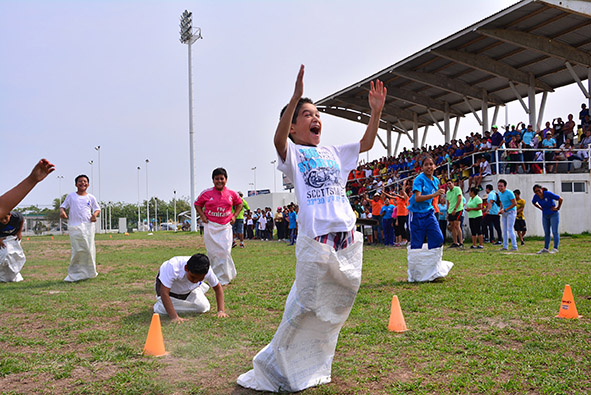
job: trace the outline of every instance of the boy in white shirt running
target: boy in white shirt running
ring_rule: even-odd
[[[254,369],[238,377],[238,385],[261,391],[299,391],[312,386],[330,382],[332,362],[340,329],[348,317],[360,285],[361,275],[363,235],[354,232],[356,219],[345,192],[345,186],[349,172],[357,167],[359,154],[373,147],[386,97],[386,89],[381,81],[371,82],[368,99],[371,115],[365,134],[360,141],[344,145],[319,147],[322,125],[318,110],[310,99],[302,98],[304,69],[302,64],[298,75],[294,93],[288,105],[283,109],[274,139],[278,157],[278,167],[293,183],[300,209],[298,213],[298,232],[296,248],[296,278],[287,300],[282,321],[271,343],[261,350],[253,359]]]

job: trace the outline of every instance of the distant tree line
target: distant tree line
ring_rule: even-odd
[[[101,214],[106,220],[106,228],[118,229],[119,218],[126,218],[128,228],[138,228],[138,207],[136,203],[132,203],[104,201],[100,202],[101,208]],[[55,198],[52,203],[52,207],[41,208],[35,205],[20,207],[15,210],[23,214],[43,215],[49,224],[48,228],[39,221],[35,222],[35,229],[41,232],[51,229],[55,229],[59,227],[59,214],[60,198]],[[150,223],[166,223],[168,214],[168,222],[174,222],[174,209],[175,201],[173,199],[168,202],[157,198],[151,198],[149,202],[150,218]],[[177,216],[181,213],[191,211],[190,200],[187,196],[176,199],[176,210]],[[146,199],[140,205],[140,219],[141,223],[145,223],[146,219]],[[67,221],[62,221],[62,228],[67,230]],[[178,220],[181,224],[186,217],[179,217]],[[61,201],[64,201],[66,195],[63,195]],[[110,225],[109,222],[109,209],[110,211]],[[157,219],[156,216],[156,205],[157,207]]]

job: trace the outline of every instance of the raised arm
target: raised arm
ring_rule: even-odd
[[[287,150],[287,142],[294,113],[299,100],[303,94],[303,87],[304,65],[301,65],[296,81],[294,92],[284,113],[281,118],[276,130],[274,138],[274,145],[281,159],[285,162]]]
[[[3,217],[9,214],[12,209],[19,204],[26,195],[32,190],[34,186],[45,178],[49,174],[55,170],[55,166],[45,159],[41,159],[33,169],[29,176],[12,189],[0,196],[0,217]]]
[[[360,142],[360,153],[368,151],[373,147],[378,130],[382,111],[384,106],[387,93],[387,90],[384,85],[380,80],[376,80],[375,86],[373,81],[371,81],[368,101],[371,111],[370,119],[365,133]]]

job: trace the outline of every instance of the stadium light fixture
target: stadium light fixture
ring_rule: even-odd
[[[189,99],[189,117],[190,159],[190,187],[191,209],[191,231],[197,231],[196,211],[193,203],[196,199],[197,195],[196,188],[196,168],[194,142],[193,111],[192,74],[192,55],[191,48],[193,43],[202,38],[200,28],[193,28],[192,21],[192,12],[185,10],[180,18],[180,43],[187,44],[188,50],[188,77]]]

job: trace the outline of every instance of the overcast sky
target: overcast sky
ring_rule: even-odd
[[[61,175],[61,193],[74,191],[74,176],[84,173],[90,176],[94,195],[99,196],[99,170],[96,146],[100,146],[100,199],[135,203],[138,198],[138,165],[140,201],[146,198],[146,158],[150,161],[148,168],[149,195],[170,201],[176,189],[178,197],[190,195],[189,156],[187,46],[179,42],[179,15],[186,9],[193,12],[194,25],[202,28],[203,39],[193,45],[194,109],[198,193],[211,185],[211,170],[224,166],[229,172],[228,187],[246,192],[255,182],[258,189],[280,187],[280,174],[270,162],[276,158],[272,138],[282,106],[290,99],[299,65],[306,64],[305,95],[317,100],[346,87],[450,35],[517,2],[512,0],[478,1],[465,0],[301,1],[162,1],[60,1],[0,1],[0,133],[3,162],[0,187],[2,193],[22,179],[42,156],[56,164],[56,171],[26,198],[22,205],[48,205],[59,195]],[[358,140],[365,129],[363,125],[323,115],[323,144],[343,143]],[[578,112],[582,94],[570,88],[572,93],[549,94],[545,119],[553,113],[565,117],[567,112]],[[480,128],[468,115],[460,126],[460,137]],[[511,121],[528,120],[517,103],[509,107]],[[382,157],[386,150],[377,142],[368,158]]]

